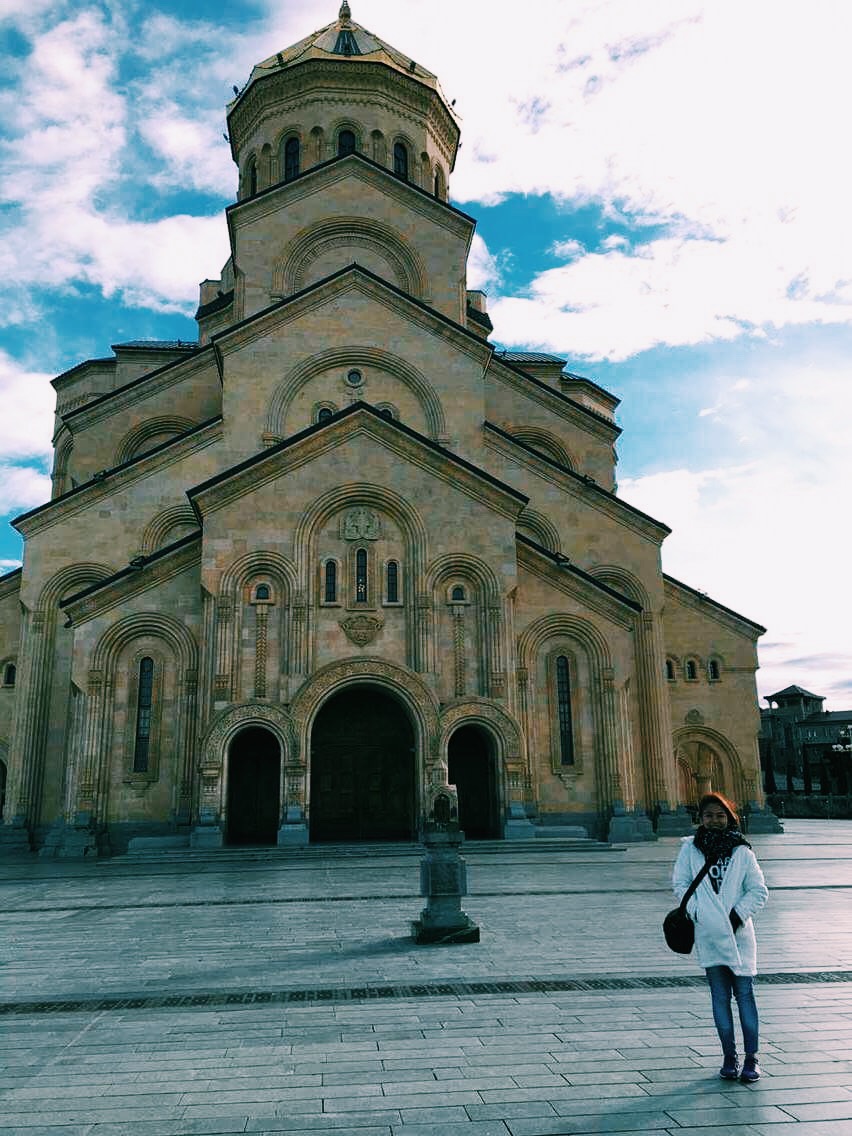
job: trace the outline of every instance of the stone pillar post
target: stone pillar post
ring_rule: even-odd
[[[640,682],[640,717],[643,740],[643,759],[648,808],[657,815],[656,830],[658,836],[686,835],[692,830],[691,819],[684,808],[676,809],[678,794],[677,768],[671,731],[671,722],[664,676],[665,648],[660,617],[656,613],[644,612],[637,629],[637,671]]]
[[[214,679],[214,702],[227,702],[233,700],[231,651],[233,606],[230,596],[219,596],[216,605],[216,657]]]
[[[496,699],[504,699],[506,691],[506,676],[502,661],[501,643],[502,635],[502,615],[499,601],[489,602],[486,609],[486,655],[488,671],[488,679],[486,688],[490,697]]]
[[[189,825],[191,821],[193,789],[193,776],[197,714],[197,672],[188,669],[183,677],[176,736],[181,740],[182,756],[180,771],[179,794],[176,813],[176,823],[180,827]]]
[[[416,595],[414,619],[414,648],[413,669],[419,673],[427,672],[432,669],[431,654],[432,630],[431,626],[432,616],[432,603],[431,596],[426,592],[421,592]]]
[[[620,736],[614,671],[610,668],[605,668],[602,675],[601,688],[602,716],[602,736],[600,740],[605,794],[603,816],[610,815],[607,838],[610,842],[634,842],[641,838],[638,833],[635,819],[627,814],[625,806],[625,792],[618,749]]]

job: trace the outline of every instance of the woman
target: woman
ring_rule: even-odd
[[[685,837],[673,870],[673,889],[679,902],[706,860],[711,868],[688,902],[687,910],[695,925],[695,946],[699,963],[706,971],[711,993],[713,1016],[723,1049],[723,1062],[719,1075],[724,1079],[750,1083],[759,1079],[758,1050],[758,1016],[753,990],[753,977],[756,973],[756,943],[752,918],[766,903],[768,893],[762,872],[748,842],[741,835],[736,807],[720,793],[710,793],[701,798],[698,809],[699,826],[694,837]],[[736,1049],[731,1001],[732,994],[737,1001],[745,1051],[744,1065],[740,1071]]]

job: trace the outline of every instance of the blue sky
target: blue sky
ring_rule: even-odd
[[[621,397],[620,494],[674,528],[663,549],[664,569],[766,626],[757,683],[763,695],[795,682],[828,697],[828,708],[852,705],[852,613],[847,599],[852,551],[848,506],[852,456],[852,229],[849,224],[850,176],[843,138],[852,82],[846,58],[852,13],[832,0],[796,5],[757,0],[537,0],[531,5],[351,0],[354,19],[435,71],[461,118],[463,144],[450,186],[453,202],[479,220],[468,282],[487,291],[497,344],[553,351]],[[218,10],[196,1],[0,0],[0,43],[6,63],[0,108],[0,572],[17,564],[22,548],[7,519],[48,499],[53,395],[48,379],[85,358],[109,354],[110,344],[140,337],[194,339],[198,281],[217,276],[228,252],[222,210],[234,197],[236,176],[223,135],[225,104],[256,62],[334,19],[337,0],[235,0]]]

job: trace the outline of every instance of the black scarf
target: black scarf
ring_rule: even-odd
[[[730,856],[736,847],[742,845],[752,848],[738,829],[732,826],[722,831],[709,829],[701,825],[696,832],[694,839],[694,844],[710,863],[715,863],[720,859],[724,859]]]

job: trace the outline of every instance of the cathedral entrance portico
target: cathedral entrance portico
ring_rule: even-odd
[[[480,726],[470,724],[462,726],[451,735],[448,745],[448,782],[456,786],[458,795],[459,823],[467,839],[499,839],[502,835],[495,749],[493,740],[488,732]]]
[[[276,845],[280,811],[280,747],[274,735],[263,727],[251,726],[238,732],[229,745],[226,808],[226,836],[228,845]]]
[[[344,688],[325,702],[313,722],[310,745],[310,836],[312,842],[353,841],[411,841],[416,835],[416,781],[415,736],[409,716],[400,701],[378,687],[360,684]]]

